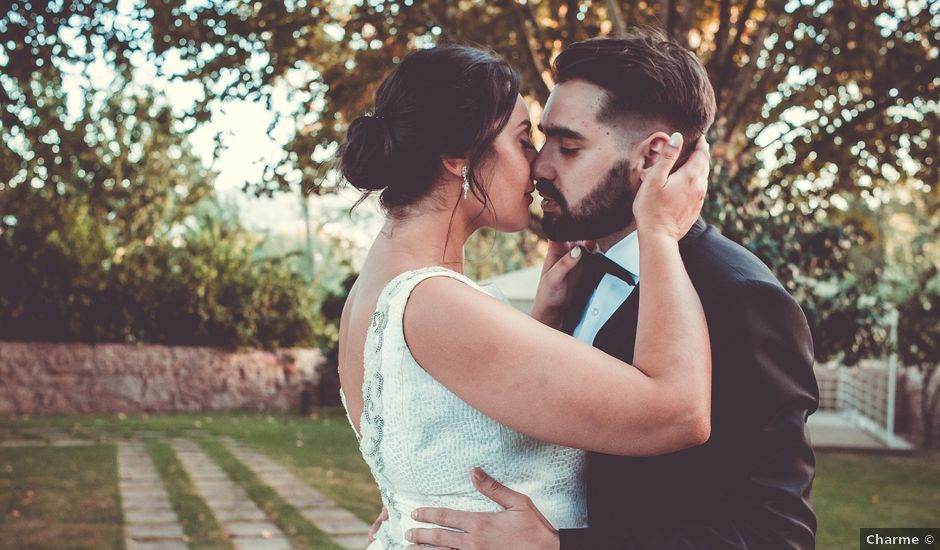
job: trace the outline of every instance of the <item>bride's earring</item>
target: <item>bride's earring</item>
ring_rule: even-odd
[[[463,198],[466,199],[470,188],[470,185],[468,177],[468,169],[466,165],[462,167],[461,173],[463,181],[462,185],[463,193]]]

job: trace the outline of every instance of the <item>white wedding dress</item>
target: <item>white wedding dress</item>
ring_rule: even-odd
[[[555,528],[575,528],[588,526],[583,474],[585,451],[542,442],[503,426],[472,407],[431,377],[414,359],[404,339],[402,319],[406,304],[414,287],[429,277],[444,276],[459,280],[485,293],[483,289],[461,274],[441,267],[429,267],[403,273],[390,281],[380,294],[365,343],[363,396],[364,408],[360,421],[359,447],[374,476],[390,518],[383,524],[369,550],[404,548],[408,543],[403,534],[412,527],[429,527],[410,518],[411,511],[419,507],[444,507],[467,511],[499,511],[501,507],[478,492],[470,482],[471,467],[478,466],[510,488],[528,495]],[[532,405],[551,407],[553,402]],[[441,310],[441,315],[458,314]]]

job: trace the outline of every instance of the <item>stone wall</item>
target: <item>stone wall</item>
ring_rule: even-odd
[[[299,410],[302,405],[317,405],[327,392],[317,391],[321,380],[330,386],[335,375],[318,350],[293,349],[270,352],[256,350],[241,352],[205,347],[181,347],[157,345],[14,342],[0,341],[0,415],[88,413],[161,413],[237,409],[260,410]]]

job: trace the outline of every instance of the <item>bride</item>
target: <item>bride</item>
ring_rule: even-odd
[[[446,507],[471,511],[495,511],[501,509],[474,490],[469,471],[478,466],[513,489],[528,494],[554,528],[584,527],[587,523],[583,478],[584,449],[611,454],[646,455],[665,453],[702,443],[709,437],[710,355],[707,330],[700,303],[681,262],[677,243],[696,219],[705,191],[703,163],[690,163],[669,177],[682,139],[672,139],[658,161],[646,171],[633,205],[644,273],[657,274],[644,278],[634,365],[623,363],[555,329],[577,274],[582,248],[553,242],[546,260],[532,319],[495,298],[463,275],[463,244],[481,226],[514,233],[527,227],[534,188],[529,169],[537,153],[530,140],[530,116],[519,93],[519,75],[504,61],[475,47],[446,46],[410,53],[378,87],[373,113],[353,120],[341,151],[341,169],[347,181],[365,193],[378,192],[388,219],[371,248],[341,318],[339,364],[343,402],[388,513],[369,549],[406,547],[405,530],[421,526],[409,515],[417,506]]]

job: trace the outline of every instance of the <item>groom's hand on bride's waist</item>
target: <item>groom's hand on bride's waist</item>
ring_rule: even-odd
[[[413,543],[408,550],[427,550],[427,546],[418,548],[418,543],[434,547],[461,550],[491,550],[510,548],[524,550],[557,550],[560,546],[558,533],[536,507],[528,496],[511,490],[489,476],[479,468],[474,468],[471,477],[473,484],[481,493],[505,508],[503,512],[465,512],[443,508],[419,508],[411,515],[415,520],[449,528],[418,528],[407,530],[406,539]]]

